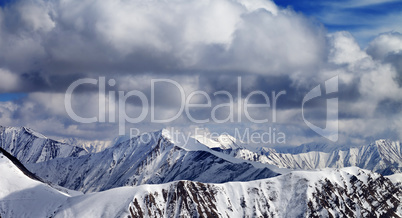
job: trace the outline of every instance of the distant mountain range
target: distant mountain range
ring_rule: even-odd
[[[398,141],[378,140],[368,145],[346,148],[344,147],[337,149],[332,148],[330,152],[324,146],[321,151],[319,147],[317,147],[313,150],[307,149],[308,152],[304,152],[305,147],[296,147],[293,149],[287,149],[287,153],[278,152],[274,149],[266,148],[262,148],[257,151],[252,151],[245,148],[226,149],[214,148],[215,150],[232,156],[241,159],[254,161],[277,166],[281,168],[310,170],[312,169],[335,168],[341,168],[345,167],[356,166],[363,169],[367,169],[384,175],[389,175],[402,172],[402,144]]]
[[[300,217],[371,217],[402,217],[401,160],[401,143],[384,140],[379,140],[372,144],[349,148],[345,146],[336,149],[321,145],[305,145],[285,150],[265,148],[257,149],[248,149],[237,144],[235,139],[228,135],[223,135],[214,140],[196,136],[186,144],[174,142],[168,130],[162,130],[147,134],[148,140],[141,136],[121,141],[99,151],[95,149],[88,152],[79,145],[72,145],[48,138],[28,128],[0,127],[0,175],[0,188],[0,217],[132,217]],[[28,208],[23,211],[17,208]]]
[[[367,169],[385,175],[389,175],[402,172],[402,144],[398,141],[393,141],[381,139],[367,145],[357,146],[340,146],[316,144],[304,144],[293,148],[277,149],[262,147],[258,149],[252,149],[236,144],[236,140],[232,136],[227,136],[223,139],[220,137],[215,140],[207,139],[197,136],[196,138],[199,142],[204,144],[214,150],[234,157],[240,159],[247,160],[289,169],[302,169],[307,170],[329,168],[341,168],[345,167],[356,166],[363,169]],[[220,141],[224,141],[224,145],[220,145]]]

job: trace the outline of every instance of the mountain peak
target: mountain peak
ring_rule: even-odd
[[[24,163],[33,163],[45,161],[59,157],[78,156],[86,154],[84,149],[59,142],[48,138],[41,134],[36,132],[29,128],[25,127],[4,127],[0,129],[0,147],[2,148],[14,156],[20,161]]]
[[[40,133],[39,133],[28,127],[20,126],[22,127],[15,127],[1,126],[0,124],[0,131],[8,133],[18,133],[16,134],[23,133],[27,133],[34,136],[38,138],[44,139],[48,139],[47,137]]]
[[[215,138],[212,138],[205,135],[197,135],[193,136],[197,141],[206,146],[210,148],[217,148],[225,150],[232,149],[237,149],[242,147],[238,145],[237,142],[236,138],[230,135],[226,134],[222,134]]]
[[[221,144],[221,148],[226,149],[236,149],[241,147],[235,143],[238,141],[233,136],[226,134],[221,134],[217,139],[217,141]]]
[[[391,144],[400,144],[400,142],[398,141],[393,141],[389,139],[379,139],[375,141],[374,144],[376,144],[378,147],[378,145]]]
[[[23,130],[32,135],[38,138],[47,139],[48,139],[47,137],[42,134],[37,132],[30,128],[26,127],[22,127]]]
[[[166,128],[164,128],[159,132],[161,132],[161,136],[169,140],[173,142],[172,139],[173,141],[173,138],[171,132],[171,131]]]

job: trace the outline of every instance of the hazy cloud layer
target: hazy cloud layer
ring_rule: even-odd
[[[334,76],[339,75],[339,130],[342,142],[358,143],[378,138],[401,139],[402,116],[399,110],[402,106],[402,38],[399,32],[390,32],[381,34],[371,41],[366,49],[362,49],[352,35],[345,31],[329,33],[323,25],[292,10],[278,7],[272,2],[263,0],[243,1],[218,0],[188,1],[88,1],[45,1],[35,0],[10,3],[0,9],[0,92],[4,94],[11,92],[29,93],[27,97],[10,102],[0,102],[0,125],[27,125],[52,135],[84,137],[88,139],[102,139],[117,136],[117,124],[109,123],[80,124],[72,120],[66,113],[64,102],[64,93],[70,84],[80,78],[96,78],[102,76],[116,81],[114,86],[107,86],[107,91],[124,91],[139,90],[151,99],[151,80],[165,78],[174,80],[182,86],[186,96],[199,89],[212,97],[211,108],[194,109],[191,114],[199,119],[211,118],[212,107],[228,101],[226,95],[213,95],[217,91],[226,91],[234,96],[235,102],[243,102],[250,92],[260,90],[271,96],[272,92],[286,91],[286,95],[281,96],[278,101],[276,118],[277,122],[273,123],[272,104],[270,109],[257,109],[251,114],[257,118],[267,117],[271,122],[260,126],[249,122],[227,122],[217,125],[211,122],[199,125],[224,131],[238,126],[242,128],[250,127],[256,130],[265,130],[270,126],[287,133],[290,145],[321,139],[318,135],[308,129],[301,117],[301,105],[304,95],[313,88]],[[169,117],[176,112],[180,103],[180,94],[174,87],[159,86],[155,93],[155,111],[159,119]],[[81,116],[90,117],[99,114],[97,86],[88,85],[78,89],[72,106]],[[305,108],[306,118],[325,128],[325,97],[308,103]],[[174,121],[166,124],[151,124],[149,114],[143,123],[126,126],[150,130],[172,125],[184,129],[195,124],[184,114]],[[137,99],[127,100],[126,113],[134,117],[139,115],[144,105]],[[221,120],[231,115],[229,110],[220,110],[215,113]],[[237,77],[242,77],[241,95],[238,99]],[[260,96],[250,99],[251,103],[264,103],[265,99]],[[205,99],[199,96],[192,103],[205,103]],[[237,104],[234,104],[233,116],[238,117]],[[113,107],[110,112],[118,112]]]

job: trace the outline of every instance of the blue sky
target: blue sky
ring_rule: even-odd
[[[11,101],[19,99],[27,96],[27,93],[4,93],[0,94],[0,102],[9,101]]]
[[[0,0],[0,6],[2,6],[6,5],[11,2],[13,2],[13,0]]]
[[[355,36],[361,47],[366,47],[368,42],[374,38],[381,32],[400,31],[400,27],[402,22],[401,16],[402,10],[402,1],[398,0],[367,0],[363,1],[355,0],[326,0],[320,1],[300,0],[296,1],[292,0],[273,0],[278,5],[284,7],[292,7],[295,11],[303,13],[307,16],[316,18],[325,25],[329,32],[342,31],[349,31]]]

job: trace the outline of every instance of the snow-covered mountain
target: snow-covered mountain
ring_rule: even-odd
[[[109,147],[111,147],[115,145],[114,141],[110,140],[86,140],[75,138],[64,138],[60,140],[60,141],[67,144],[76,146],[82,148],[89,153],[96,153],[104,150]]]
[[[267,178],[279,175],[278,173],[273,171],[267,166],[257,167],[252,164],[232,158],[226,159],[217,152],[218,156],[210,149],[206,150],[205,149],[197,150],[197,146],[205,147],[206,146],[193,144],[193,151],[186,147],[181,147],[171,140],[170,134],[167,130],[157,131],[158,132],[144,134],[98,153],[94,153],[77,157],[59,158],[44,162],[32,164],[28,164],[27,168],[43,179],[50,182],[70,189],[88,192],[100,191],[122,186],[133,186],[143,184],[155,184],[164,183],[177,180],[190,180],[202,182],[222,183],[230,181],[248,181],[258,179]],[[231,159],[235,159],[234,163]]]
[[[398,141],[378,140],[368,145],[353,147],[339,147],[339,148],[327,146],[302,146],[291,149],[282,150],[281,152],[290,152],[288,153],[280,153],[271,148],[261,148],[260,150],[254,151],[242,147],[234,149],[228,149],[214,148],[214,150],[227,154],[240,159],[249,160],[277,166],[281,168],[298,169],[303,169],[308,170],[312,169],[335,168],[340,168],[353,166],[374,171],[383,175],[388,175],[402,172],[402,144]]]
[[[38,133],[31,129],[24,127],[4,127],[0,126],[0,147],[2,148],[14,156],[23,163],[33,163],[42,162],[50,160],[61,157],[76,157],[87,154],[87,153],[84,149],[74,146],[56,141],[48,138],[39,133]]]
[[[24,172],[18,167],[0,150],[0,188],[0,217],[129,217],[193,217],[332,217],[402,217],[402,190],[398,188],[388,179],[378,174],[355,167],[340,169],[327,169],[319,171],[298,171],[272,178],[246,182],[231,182],[220,184],[212,184],[181,180],[163,184],[145,185],[130,187],[122,187],[101,192],[86,194],[79,194],[72,196],[57,190],[48,185],[28,177],[30,172]]]
[[[393,174],[385,177],[389,179],[395,184],[393,185],[395,185],[401,189],[402,189],[402,173],[395,173],[397,174]]]
[[[258,179],[267,178],[288,172],[276,169],[272,166],[287,169],[306,169],[339,168],[353,166],[371,170],[386,175],[401,172],[402,167],[401,143],[384,140],[379,140],[370,145],[329,151],[328,146],[318,146],[288,149],[288,153],[280,153],[273,149],[265,148],[256,151],[252,151],[236,144],[236,139],[227,135],[223,135],[214,140],[195,137],[194,142],[183,145],[172,141],[168,131],[164,130],[127,140],[96,153],[88,153],[81,148],[49,139],[42,135],[24,127],[18,128],[2,127],[0,133],[1,147],[15,156],[33,172],[40,177],[49,182],[66,188],[88,192],[98,191],[123,186],[164,183],[177,180],[192,180],[202,182],[224,183],[230,181],[248,181]],[[320,149],[328,152],[316,151]],[[303,153],[306,149],[310,152]],[[262,163],[258,166],[254,163]]]
[[[247,182],[231,182],[223,184],[207,184],[190,181],[181,181],[160,185],[150,185],[140,186],[129,208],[132,217],[398,217],[402,216],[402,191],[394,186],[391,181],[378,174],[352,167],[343,169],[326,169],[322,171],[300,171],[291,173],[273,178]]]
[[[15,165],[16,162],[11,160],[0,150],[0,197],[0,217],[51,217],[53,213],[66,199],[68,196],[35,179],[33,179],[31,174],[23,168],[21,168],[21,164]]]
[[[288,153],[292,154],[307,153],[313,151],[318,151],[328,153],[332,152],[336,150],[346,150],[352,146],[345,145],[333,144],[318,143],[312,142],[310,143],[306,143],[295,147],[277,146],[273,148],[279,153]]]
[[[34,176],[23,167],[21,163],[17,163],[15,158],[12,160],[0,150],[0,217],[5,218],[10,218],[53,217],[57,218],[70,217],[84,217],[88,218],[93,217],[129,217],[128,206],[138,189],[131,187],[126,187],[88,195],[84,195],[70,190],[66,193],[57,190],[50,186],[30,177]]]
[[[279,150],[264,148],[257,150],[249,150],[244,146],[238,145],[233,137],[226,135],[207,140],[197,137],[185,142],[175,141],[169,131],[165,130],[144,134],[128,140],[121,140],[115,145],[94,153],[89,153],[81,148],[50,139],[27,128],[18,128],[0,127],[0,217],[173,217],[177,216],[188,217],[329,217],[402,217],[401,154],[401,143],[384,140],[379,140],[369,145],[354,147],[343,147],[335,149],[326,145],[311,145],[285,150]],[[394,175],[385,177],[368,170]],[[73,190],[92,192],[85,194]],[[281,168],[298,169],[293,171]],[[46,180],[50,185],[41,182]]]
[[[130,140],[130,136],[124,135],[122,136],[118,136],[111,140],[87,140],[76,138],[71,137],[69,138],[63,138],[58,141],[60,141],[67,144],[76,146],[82,148],[88,152],[89,153],[95,153],[100,152],[106,149],[107,148],[112,147],[119,144],[124,142]]]
[[[197,135],[193,136],[198,142],[205,145],[210,148],[215,149],[222,149],[226,150],[231,149],[237,149],[242,147],[236,143],[237,139],[232,136],[225,134],[223,134],[221,135],[215,139],[209,138],[202,135]]]

